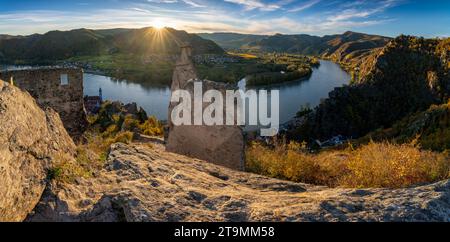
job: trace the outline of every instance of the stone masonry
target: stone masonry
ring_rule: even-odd
[[[167,151],[189,156],[200,159],[219,165],[238,170],[244,170],[244,140],[243,131],[240,126],[224,126],[226,125],[208,126],[204,125],[200,126],[189,125],[181,126],[174,126],[171,120],[171,112],[179,103],[170,103],[169,108],[169,130],[166,147]],[[181,55],[175,67],[171,89],[172,93],[176,90],[187,90],[193,95],[194,82],[203,82],[203,93],[209,90],[213,89],[221,91],[224,96],[226,90],[235,88],[225,84],[204,80],[199,80],[194,66],[191,60],[192,49],[188,45],[181,47]],[[203,104],[203,109],[208,105]]]
[[[78,137],[84,129],[86,125],[86,117],[83,99],[83,72],[81,69],[69,68],[43,68],[39,69],[34,69],[7,71],[0,72],[0,79],[10,83],[11,77],[14,85],[29,92],[31,96],[35,98],[37,102],[42,108],[49,107],[55,110],[60,116],[65,127],[72,137]]]

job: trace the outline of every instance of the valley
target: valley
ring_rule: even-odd
[[[403,35],[393,38],[350,32],[322,37],[306,35],[249,35],[228,33],[208,34],[193,34],[168,28],[54,31],[41,35],[0,37],[0,62],[10,67],[54,65],[73,68],[85,68],[83,95],[96,96],[101,87],[105,98],[99,104],[97,112],[87,116],[88,123],[80,143],[75,145],[51,111],[37,107],[30,96],[16,88],[13,81],[1,83],[2,98],[7,101],[4,131],[11,137],[16,129],[14,121],[16,106],[38,114],[39,126],[43,133],[30,138],[34,143],[46,136],[35,149],[42,153],[48,163],[37,168],[39,179],[46,181],[45,192],[41,183],[37,185],[33,197],[36,207],[26,204],[27,213],[7,215],[9,219],[35,221],[372,221],[448,221],[448,215],[439,212],[448,208],[448,181],[450,177],[449,140],[450,50],[449,39],[429,39]],[[243,173],[212,164],[216,162],[196,157],[191,153],[206,153],[193,149],[182,154],[168,150],[166,122],[170,109],[171,83],[198,74],[198,78],[212,80],[211,85],[230,85],[234,88],[280,90],[280,121],[287,124],[281,134],[272,138],[262,138],[250,128],[243,132],[217,136],[214,132],[181,132],[179,139],[185,143],[189,135],[208,134],[206,144],[225,138],[227,143],[246,138],[238,150],[245,155]],[[34,151],[22,150],[20,145],[13,145],[11,156],[23,154],[36,160]],[[208,154],[223,149],[231,155],[237,155],[229,146],[208,148]],[[322,145],[336,137],[346,141],[328,145]],[[27,123],[34,118],[20,115],[19,123]],[[30,127],[26,126],[18,134],[22,140]],[[69,204],[66,208],[52,206],[61,202]],[[192,43],[192,57],[185,42]],[[274,198],[285,206],[274,205]],[[14,183],[16,190],[20,192],[20,184]],[[185,55],[179,55],[179,45]],[[51,147],[53,138],[57,147]],[[233,127],[240,131],[245,127]]]
[[[151,28],[121,29],[97,30],[81,29],[69,31],[52,31],[43,35],[21,36],[5,36],[0,39],[0,54],[2,63],[42,65],[44,63],[66,66],[82,67],[89,73],[86,77],[94,83],[86,83],[86,95],[95,95],[99,86],[105,85],[108,97],[126,102],[133,101],[141,104],[151,114],[163,120],[167,117],[165,106],[169,97],[167,87],[171,81],[174,61],[177,57],[175,49],[178,44],[186,41],[191,42],[194,50],[194,62],[200,78],[233,84],[238,86],[243,84],[238,82],[245,79],[245,85],[249,88],[271,87],[298,93],[318,93],[318,90],[305,88],[305,92],[294,89],[295,86],[316,82],[316,75],[326,75],[317,79],[329,79],[330,85],[321,88],[321,94],[282,106],[281,114],[283,123],[290,121],[298,111],[307,106],[313,108],[320,104],[314,114],[323,116],[320,120],[335,113],[337,109],[346,109],[331,119],[333,124],[328,128],[328,124],[319,125],[317,121],[310,121],[312,114],[307,117],[306,123],[289,131],[288,135],[289,139],[308,141],[312,139],[327,139],[337,135],[343,135],[347,137],[361,137],[379,128],[387,128],[406,115],[423,110],[433,104],[440,104],[436,99],[433,103],[430,95],[414,97],[421,106],[410,104],[411,107],[393,117],[387,117],[385,121],[367,122],[367,109],[359,98],[377,99],[377,88],[370,88],[363,79],[371,73],[372,63],[376,62],[388,43],[393,43],[391,38],[348,31],[342,34],[328,35],[322,37],[307,35],[252,35],[228,33],[193,34],[169,28],[158,29]],[[332,61],[338,64],[350,74],[351,81],[328,75],[331,70],[323,72],[319,59]],[[140,89],[144,96],[150,94],[152,101],[142,98],[121,97],[119,93],[128,93],[127,88],[133,86]],[[344,95],[339,102],[352,104],[341,104],[329,110],[326,103],[334,101],[336,95]],[[441,100],[445,100],[447,86],[443,81],[432,85],[439,86]],[[395,97],[400,89],[386,86],[380,86],[385,93],[387,87],[393,92],[384,95]],[[41,48],[43,53],[27,53],[19,48]],[[47,50],[39,45],[45,45],[46,41],[56,43],[57,48]],[[445,70],[429,71],[427,75],[442,75],[446,76]],[[411,38],[419,45],[432,45],[431,41],[420,43],[424,40]],[[394,73],[382,78],[399,78],[400,74]],[[135,43],[136,39],[144,39],[145,44]],[[335,122],[347,114],[346,121]],[[445,40],[438,48],[446,48]],[[411,71],[400,68],[400,73]],[[372,108],[371,116],[378,112]],[[11,52],[10,46],[18,46]],[[353,84],[343,88],[342,84]],[[282,98],[290,96],[284,93]],[[417,65],[421,60],[414,60]],[[346,127],[339,127],[341,122]],[[406,61],[410,56],[404,56]],[[364,89],[374,89],[369,92]],[[314,131],[318,126],[320,131]]]
[[[362,60],[373,50],[386,44],[389,38],[378,36],[349,32],[343,34],[320,37],[305,35],[276,35],[272,36],[225,33],[211,34],[192,34],[170,28],[166,28],[159,30],[152,28],[140,29],[107,29],[101,30],[79,29],[68,31],[52,31],[42,35],[18,36],[8,36],[0,39],[0,63],[12,65],[50,65],[73,66],[81,67],[88,71],[134,82],[158,85],[170,85],[173,64],[177,54],[177,45],[184,42],[188,42],[193,46],[196,65],[201,77],[212,79],[216,81],[236,84],[238,80],[250,75],[248,85],[265,85],[296,80],[307,77],[311,74],[312,68],[317,66],[319,58],[328,59],[340,64],[349,71],[353,71]],[[40,49],[31,53],[26,49]]]

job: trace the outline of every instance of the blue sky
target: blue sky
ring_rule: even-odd
[[[263,34],[283,33],[288,34],[304,33],[308,34],[321,35],[341,33],[348,30],[391,36],[402,34],[418,35],[428,37],[437,37],[450,36],[450,0],[264,0],[80,0],[20,0],[10,1],[0,0],[0,34],[23,34],[42,33],[52,30],[65,30],[79,28],[92,28],[96,29],[121,27],[136,28],[156,25],[172,27],[190,32],[233,32]]]

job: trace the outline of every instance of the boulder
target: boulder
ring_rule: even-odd
[[[0,185],[0,221],[23,221],[32,210],[38,202],[45,188],[47,172],[53,162],[62,157],[73,157],[76,147],[66,131],[58,114],[51,109],[42,110],[28,93],[0,80]]]

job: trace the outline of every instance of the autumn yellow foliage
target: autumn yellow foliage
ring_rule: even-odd
[[[397,188],[433,182],[450,178],[450,160],[448,155],[421,150],[411,144],[397,145],[386,143],[371,143],[356,149],[350,147],[345,150],[338,150],[324,151],[318,154],[312,154],[307,151],[304,145],[295,143],[277,145],[273,149],[257,143],[251,144],[246,153],[247,165],[247,170],[256,173],[293,181],[333,187],[369,188]]]

